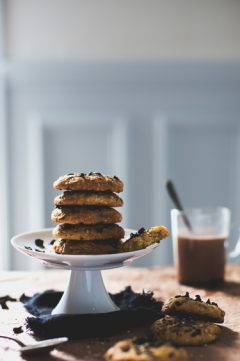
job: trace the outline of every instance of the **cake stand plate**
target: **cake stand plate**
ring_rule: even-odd
[[[70,279],[61,299],[56,307],[53,309],[52,314],[69,314],[104,313],[118,311],[119,309],[113,302],[105,288],[101,274],[101,270],[120,267],[131,263],[132,261],[150,253],[158,244],[152,245],[144,249],[136,251],[112,254],[94,255],[67,255],[57,254],[54,252],[50,243],[53,239],[51,227],[37,231],[19,234],[11,239],[12,245],[19,251],[33,258],[50,267],[66,269],[71,270]],[[136,231],[125,229],[125,238],[128,238],[131,233]],[[43,240],[44,249],[38,246],[37,238]]]

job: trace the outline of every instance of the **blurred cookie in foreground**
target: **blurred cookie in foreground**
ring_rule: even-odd
[[[67,205],[90,206],[102,206],[115,207],[119,207],[123,206],[123,200],[116,194],[110,191],[106,192],[86,191],[65,191],[54,199],[54,203],[56,206]]]
[[[189,361],[188,354],[184,349],[175,347],[170,345],[165,345],[161,343],[150,343],[143,340],[135,340],[127,339],[118,342],[111,347],[104,355],[105,361]]]
[[[66,175],[60,177],[52,184],[55,189],[90,191],[109,191],[118,193],[123,191],[123,182],[116,176],[103,175],[103,174],[96,172],[92,172],[88,173],[70,173]]]
[[[225,312],[214,302],[211,302],[208,298],[207,302],[204,302],[199,295],[196,295],[194,299],[190,297],[188,291],[184,296],[178,295],[174,297],[169,299],[169,301],[164,304],[162,311],[164,314],[171,315],[179,315],[179,316],[183,315],[190,316],[207,320],[219,323],[223,323],[224,321]]]
[[[193,320],[189,318],[182,318],[171,316],[165,316],[165,317],[154,322],[151,327],[151,331],[154,337],[162,341],[167,341],[179,346],[195,346],[207,344],[214,342],[221,334],[221,330],[219,326],[214,323],[196,320]]]
[[[59,239],[54,242],[53,248],[55,252],[59,254],[80,255],[92,255],[109,254],[116,253],[117,251],[117,246],[118,242],[117,240],[99,241],[76,241],[64,239]]]
[[[137,232],[133,234],[133,232],[130,236],[126,241],[119,244],[119,252],[128,252],[143,249],[151,245],[151,244],[158,243],[169,235],[169,233],[168,229],[164,226],[156,226],[146,230],[142,228]]]
[[[71,224],[67,224],[63,223],[65,224],[60,224],[56,226],[53,230],[53,235],[58,238],[62,238],[72,240],[78,240],[89,241],[93,240],[97,241],[98,240],[119,239],[123,238],[125,233],[123,228],[116,224],[110,224],[106,225],[102,224],[98,225],[93,225]]]
[[[52,211],[51,218],[52,221],[57,223],[78,224],[110,224],[121,222],[122,216],[118,211],[113,208],[109,207],[79,206],[60,206]]]

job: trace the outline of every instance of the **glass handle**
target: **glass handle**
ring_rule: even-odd
[[[240,230],[239,223],[235,223],[231,225],[230,230],[238,229],[238,238],[235,245],[234,249],[228,253],[228,257],[231,259],[234,259],[238,257],[239,255],[240,257]]]

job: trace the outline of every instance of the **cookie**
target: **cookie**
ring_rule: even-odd
[[[116,194],[112,192],[104,192],[84,191],[64,191],[63,193],[55,198],[54,203],[57,206],[65,205],[94,206],[102,206],[115,207],[119,207],[123,206],[123,202],[121,198]]]
[[[123,183],[118,177],[114,176],[102,175],[101,173],[91,172],[87,174],[83,173],[70,173],[66,175],[60,177],[53,183],[53,187],[56,189],[89,191],[109,191],[118,193],[123,191]]]
[[[93,242],[95,241],[75,241],[64,239],[59,239],[54,242],[53,248],[55,252],[61,254],[84,255],[90,255],[109,254],[116,253],[117,251],[117,245],[118,241],[116,240],[100,241]]]
[[[172,316],[165,316],[165,317],[154,322],[151,327],[151,331],[154,337],[160,340],[170,342],[176,345],[183,346],[193,346],[202,345],[210,343],[214,341],[220,336],[221,330],[219,326],[213,323],[204,321],[194,320],[187,318],[180,318]]]
[[[159,345],[155,344],[152,345],[147,342],[142,343],[136,342],[130,339],[126,339],[118,342],[108,349],[104,355],[105,361],[188,361],[188,353],[184,349],[175,347],[170,345],[164,345],[160,343]]]
[[[98,240],[119,239],[123,238],[125,233],[123,228],[116,224],[102,225],[86,225],[88,226],[78,224],[74,225],[70,224],[61,224],[56,226],[53,230],[53,236],[59,238],[63,238],[71,240],[86,240],[84,241]]]
[[[147,247],[152,244],[157,243],[158,243],[169,235],[168,229],[166,227],[162,226],[156,226],[147,230],[146,231],[143,227],[136,233],[135,234],[131,234],[129,239],[119,245],[119,252],[127,252],[139,250]]]
[[[219,323],[223,323],[224,321],[225,312],[221,308],[220,309],[216,303],[212,302],[208,299],[207,302],[203,302],[200,296],[198,295],[195,296],[196,299],[190,298],[188,291],[183,297],[179,295],[169,299],[169,300],[163,307],[162,312],[169,315],[188,315],[196,317]]]
[[[113,208],[107,207],[95,207],[91,206],[87,207],[79,206],[60,206],[52,211],[51,220],[57,223],[80,224],[111,224],[121,222],[122,218],[121,214]]]

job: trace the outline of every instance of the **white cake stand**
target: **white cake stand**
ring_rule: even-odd
[[[53,309],[52,314],[75,314],[98,313],[107,313],[119,310],[110,297],[105,288],[101,274],[101,270],[120,267],[129,264],[134,260],[150,253],[158,244],[152,245],[144,249],[132,252],[98,255],[66,255],[56,254],[52,249],[50,243],[53,238],[51,228],[47,228],[38,231],[19,234],[12,238],[11,243],[17,250],[27,255],[36,259],[47,266],[71,270],[69,282],[58,305]],[[42,239],[44,242],[44,253],[41,248],[36,246],[35,239]],[[126,239],[133,230],[125,229]]]

